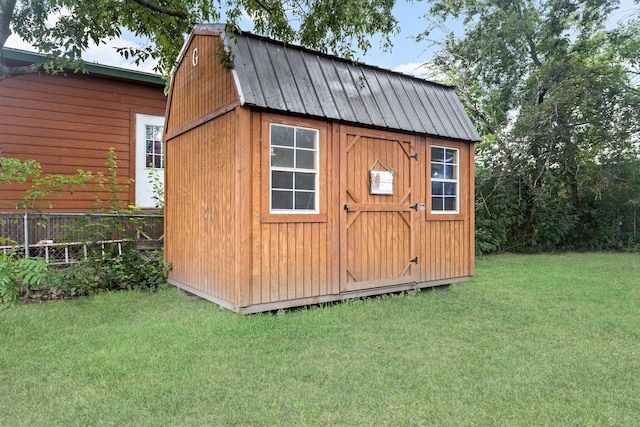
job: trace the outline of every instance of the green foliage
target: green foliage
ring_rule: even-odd
[[[102,291],[132,290],[136,289],[154,291],[166,282],[166,275],[171,266],[163,262],[162,251],[142,254],[132,246],[119,254],[112,248],[103,254],[99,251],[92,253],[88,260],[64,266],[49,266],[42,258],[24,258],[0,254],[0,307],[9,307],[21,300],[41,300],[58,299],[90,295]]]
[[[583,247],[608,248],[625,246],[630,235],[610,229],[611,225],[619,222],[619,210],[640,193],[640,188],[622,174],[625,162],[637,163],[640,150],[637,144],[640,128],[637,49],[640,30],[640,21],[629,20],[613,30],[607,30],[604,25],[618,1],[606,0],[594,3],[583,0],[565,0],[553,2],[536,2],[521,0],[506,3],[498,0],[437,0],[431,3],[429,18],[433,25],[421,37],[427,38],[431,29],[450,17],[465,21],[465,32],[462,37],[448,36],[436,62],[458,89],[462,101],[480,129],[484,141],[477,146],[478,174],[477,204],[478,249],[485,252],[513,249],[534,251]],[[611,172],[622,179],[608,179],[603,175]],[[602,187],[605,183],[611,198],[603,194]],[[593,234],[594,230],[603,232],[598,236]]]
[[[41,173],[41,167],[39,163],[34,160],[27,160],[23,162],[16,158],[0,157],[0,184],[15,183],[22,184],[31,178],[39,177]]]
[[[56,196],[60,197],[64,194],[73,194],[78,187],[86,187],[87,183],[92,181],[94,177],[92,173],[78,169],[76,174],[71,175],[59,174],[48,174],[42,175],[42,170],[41,166],[37,161],[29,159],[24,161],[14,158],[1,157],[0,160],[0,185],[5,184],[29,184],[29,187],[22,193],[21,197],[22,201],[15,206],[17,209],[34,210],[53,207],[50,196]]]
[[[168,76],[184,42],[185,35],[192,29],[193,23],[218,22],[223,18],[235,29],[242,16],[249,16],[257,33],[344,56],[352,56],[354,44],[364,51],[371,46],[371,36],[381,35],[383,46],[390,46],[389,34],[398,31],[398,24],[392,13],[395,0],[314,0],[302,2],[294,0],[233,0],[226,2],[206,0],[168,0],[161,2],[107,0],[23,0],[19,2],[0,2],[0,29],[11,26],[12,30],[40,51],[53,56],[52,60],[43,65],[46,72],[60,72],[68,68],[82,72],[81,54],[92,44],[100,44],[120,36],[125,29],[149,41],[144,47],[126,46],[117,49],[122,56],[137,63],[151,57],[158,59],[157,71]],[[20,70],[7,70],[0,66],[0,80],[16,73]],[[4,44],[4,34],[0,34],[0,44]],[[58,17],[52,24],[51,15]]]
[[[164,263],[161,251],[155,252],[142,256],[140,252],[132,247],[125,249],[121,255],[113,247],[103,255],[101,253],[93,254],[88,261],[74,264],[58,270],[55,274],[55,283],[57,283],[57,292],[72,296],[88,295],[100,291],[112,291],[140,289],[154,291],[160,286],[166,283],[166,275],[170,266]]]
[[[93,204],[94,211],[126,212],[131,208],[122,200],[121,195],[134,181],[131,177],[122,183],[118,175],[118,159],[114,147],[109,147],[107,154],[107,160],[104,165],[107,169],[107,173],[101,172],[94,174],[92,184],[92,189],[96,195]]]
[[[0,254],[0,301],[1,307],[8,307],[18,302],[21,295],[29,295],[32,291],[40,288],[49,278],[48,266],[44,260],[40,258],[28,258],[16,257],[4,254]]]
[[[163,262],[162,251],[143,255],[133,247],[126,248],[121,255],[114,244],[105,247],[88,244],[90,249],[89,260],[61,268],[50,268],[43,259],[15,257],[0,254],[0,302],[6,306],[12,305],[20,299],[47,299],[64,298],[85,295],[105,290],[138,289],[154,290],[166,281],[167,265]],[[55,195],[59,196],[66,192],[73,193],[76,187],[90,185],[95,194],[94,209],[111,215],[81,217],[76,225],[67,227],[67,232],[74,236],[83,235],[85,242],[90,242],[121,239],[127,229],[141,230],[145,223],[144,218],[130,214],[138,213],[138,208],[126,205],[121,196],[133,180],[121,181],[118,175],[118,162],[115,150],[110,148],[105,165],[108,172],[91,173],[80,170],[74,175],[49,174],[42,176],[39,163],[30,160],[22,162],[17,159],[3,158],[0,173],[0,184],[15,183],[23,184],[30,181],[31,186],[26,189],[22,197],[23,201],[18,207],[30,210],[45,207],[53,207],[48,196]],[[161,182],[157,176],[153,186],[159,201],[162,197]],[[1,243],[9,243],[5,238]]]
[[[76,174],[71,175],[57,174],[47,174],[43,176],[34,176],[32,180],[32,184],[22,195],[22,201],[16,208],[30,210],[46,208],[51,209],[54,205],[48,196],[55,196],[60,197],[65,194],[73,194],[78,187],[86,187],[86,183],[91,181],[93,177],[91,172],[86,172],[79,168]]]
[[[152,194],[151,198],[154,200],[156,208],[158,208],[158,213],[162,215],[164,212],[164,198],[165,194],[164,189],[164,183],[160,176],[159,172],[155,169],[150,169],[148,173],[148,178],[152,185]]]

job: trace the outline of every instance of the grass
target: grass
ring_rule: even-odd
[[[106,293],[78,300],[20,306],[0,313],[0,426],[144,425],[394,425],[637,425],[640,419],[640,256],[636,254],[568,254],[546,255],[504,255],[478,258],[474,281],[450,287],[449,292],[429,291],[346,302],[342,304],[243,317],[169,287],[154,294],[139,292]]]

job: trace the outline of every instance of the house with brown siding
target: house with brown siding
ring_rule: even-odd
[[[154,208],[149,172],[154,170],[160,180],[164,179],[164,151],[162,138],[166,105],[165,81],[158,75],[96,64],[86,64],[87,73],[31,74],[0,80],[0,143],[2,156],[17,158],[21,160],[34,159],[41,164],[43,173],[75,174],[77,170],[108,173],[105,164],[109,149],[114,148],[118,161],[118,177],[122,183],[133,177],[135,183],[122,191],[119,196],[126,204],[134,204],[144,208]],[[52,198],[53,208],[56,212],[89,211],[96,197],[91,189],[80,189],[73,194]],[[8,65],[24,65],[43,62],[47,58],[40,54],[5,48],[2,53]],[[25,187],[3,185],[0,189],[0,212],[14,210]]]
[[[223,25],[198,25],[188,38],[172,76],[165,127],[166,154],[165,187],[165,260],[173,265],[168,278],[172,284],[228,308],[247,313],[441,285],[468,280],[474,273],[474,145],[480,138],[456,96],[454,88],[245,33],[229,33]]]

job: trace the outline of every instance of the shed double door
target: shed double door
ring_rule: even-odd
[[[413,282],[418,278],[418,235],[419,189],[418,168],[415,137],[385,132],[344,127],[340,136],[340,164],[341,176],[340,191],[342,207],[340,226],[340,292],[346,292]],[[374,189],[371,188],[372,170],[374,177]],[[381,186],[376,187],[381,176]]]

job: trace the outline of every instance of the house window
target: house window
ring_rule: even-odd
[[[145,157],[146,161],[145,164],[147,169],[164,169],[164,150],[162,137],[163,133],[163,127],[154,125],[146,125],[145,132]]]
[[[459,213],[459,150],[450,148],[433,146],[431,149],[431,213]]]
[[[319,130],[294,126],[270,124],[270,213],[318,213],[319,152],[318,148]]]

